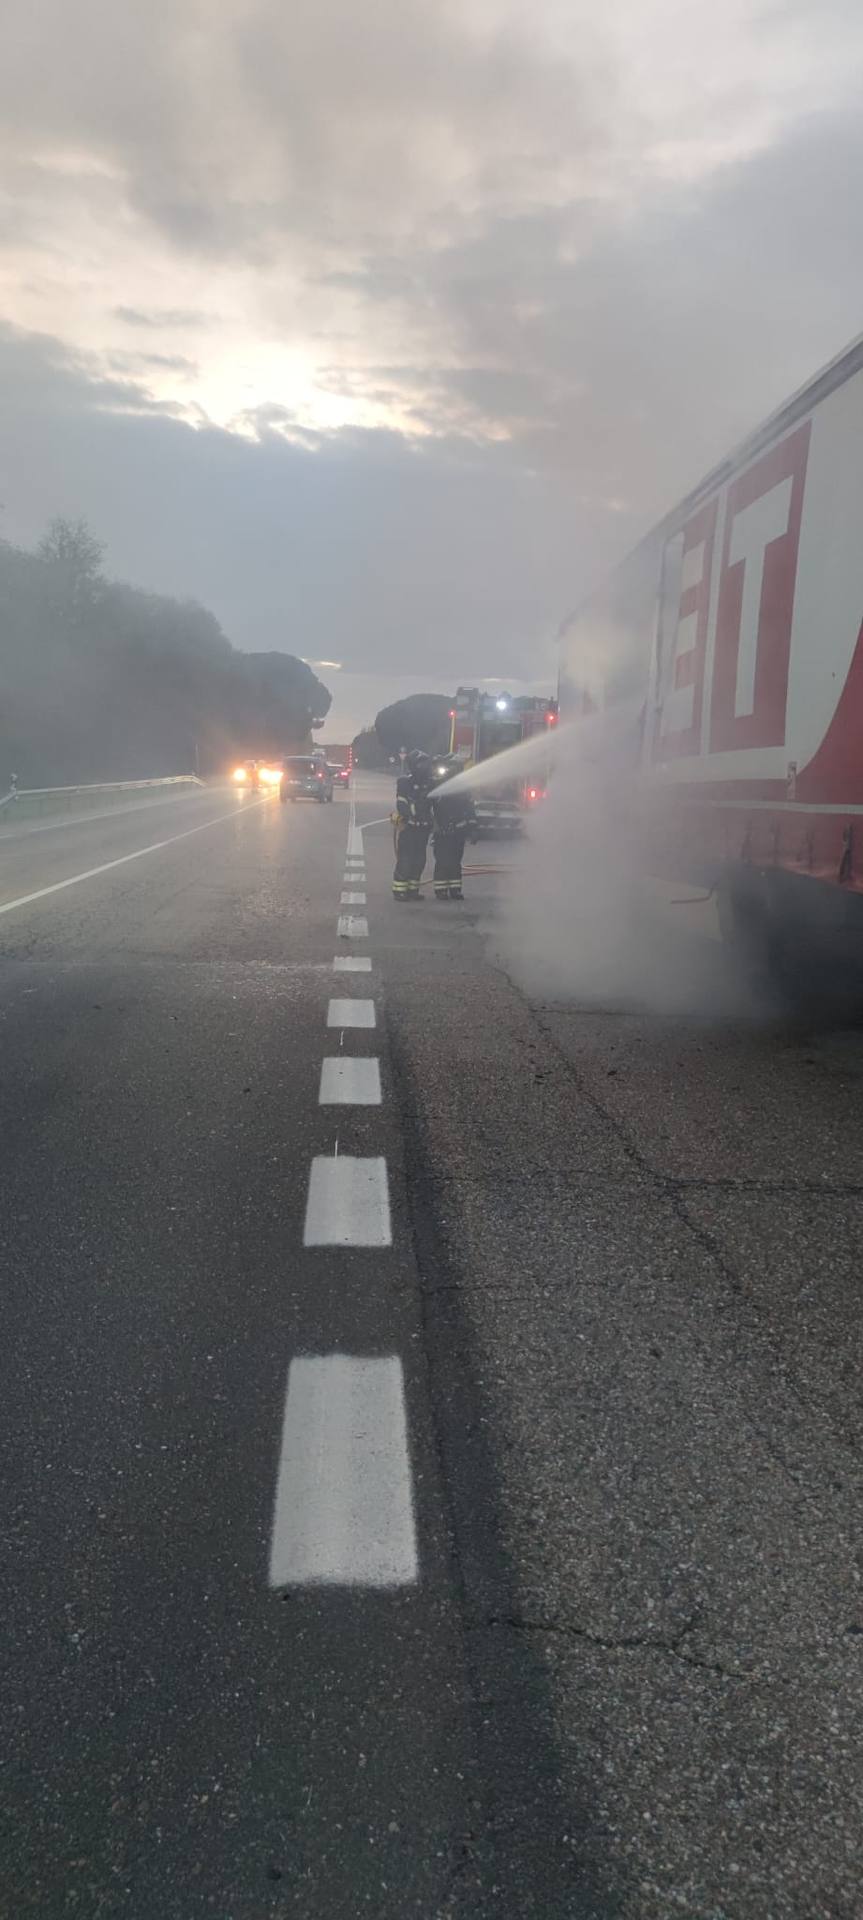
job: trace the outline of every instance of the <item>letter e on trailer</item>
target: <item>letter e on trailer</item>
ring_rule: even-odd
[[[660,632],[661,731],[654,750],[658,760],[697,755],[701,748],[702,717],[710,593],[718,502],[715,498],[699,510],[666,549],[664,570],[674,583],[671,594],[677,606],[670,605],[668,591],[663,591],[663,628],[668,621],[668,632]]]

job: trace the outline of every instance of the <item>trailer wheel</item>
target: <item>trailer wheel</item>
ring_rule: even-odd
[[[767,985],[787,993],[793,989],[793,972],[787,938],[772,914],[767,901],[756,896],[747,896],[730,886],[719,886],[717,898],[719,926],[723,940],[737,955],[753,986],[757,988]]]
[[[767,910],[760,900],[746,897],[740,891],[724,885],[718,891],[718,917],[723,940],[743,958],[749,966],[766,971],[769,945]]]

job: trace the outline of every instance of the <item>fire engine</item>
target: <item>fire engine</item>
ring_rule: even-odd
[[[557,725],[557,701],[533,696],[513,696],[506,692],[492,693],[474,688],[459,688],[450,712],[450,752],[468,766],[481,762]],[[478,829],[485,834],[512,835],[522,833],[526,814],[545,798],[547,774],[541,770],[541,760],[529,780],[504,778],[498,783],[478,790],[474,796]]]

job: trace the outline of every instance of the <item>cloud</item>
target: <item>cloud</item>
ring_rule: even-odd
[[[361,10],[336,0],[287,9],[280,0],[132,0],[120,10],[112,0],[34,0],[5,39],[0,81],[0,146],[76,192],[84,179],[117,187],[129,217],[138,215],[175,248],[267,268],[283,260],[287,242],[294,261],[347,277],[358,260],[389,245],[393,260],[421,234],[432,245],[473,238],[475,220],[573,204],[637,202],[643,181],[677,174],[691,178],[769,143],[796,116],[831,103],[849,80],[862,29],[852,0],[809,19],[797,0],[754,10],[750,0],[729,0],[720,12],[706,0],[610,0],[601,11],[581,0],[562,9],[549,0],[439,0],[367,1]]]
[[[812,115],[765,151],[725,167],[708,180],[645,193],[638,214],[595,219],[593,209],[545,209],[532,216],[486,222],[480,241],[417,256],[412,267],[419,294],[449,346],[450,366],[375,367],[371,372],[385,399],[413,394],[427,430],[482,436],[506,435],[510,456],[534,471],[554,472],[573,500],[618,514],[621,539],[659,514],[737,440],[856,334],[863,311],[863,252],[859,201],[848,185],[863,175],[863,122],[855,112]]]
[[[197,362],[183,355],[152,352],[119,352],[115,351],[106,356],[106,363],[110,371],[121,375],[128,374],[143,380],[154,371],[161,373],[166,371],[180,375],[186,381],[195,379],[198,372]]]
[[[123,183],[126,200],[172,242],[214,255],[226,249],[260,261],[291,235],[337,257],[353,237],[360,247],[371,232],[404,237],[426,213],[449,225],[476,206],[551,190],[580,153],[585,167],[608,141],[615,78],[585,9],[581,17],[576,56],[549,43],[525,11],[504,6],[489,10],[478,0],[440,0],[433,8],[412,0],[399,7],[376,0],[355,11],[339,0],[318,0],[314,8],[286,9],[279,0],[215,0],[206,9],[190,0],[154,0],[117,10],[112,0],[82,0],[72,15],[62,0],[36,0],[7,42],[0,77],[0,115],[10,150],[28,152],[67,174],[86,156]]]
[[[151,401],[135,382],[99,377],[48,339],[37,340],[0,328],[0,486],[6,536],[32,544],[52,513],[83,513],[108,546],[108,570],[133,582],[201,600],[214,609],[234,642],[250,648],[276,647],[397,678],[422,666],[447,683],[490,670],[516,677],[528,662],[551,683],[554,670],[553,638],[571,564],[573,530],[545,490],[472,445],[452,439],[413,445],[399,434],[361,431],[289,439],[275,430],[244,438],[205,423],[196,428]]]
[[[201,310],[189,309],[164,309],[142,310],[122,305],[113,307],[113,315],[125,325],[137,328],[162,331],[195,328],[212,324],[212,317]]]
[[[0,494],[15,525],[29,535],[57,508],[86,512],[109,541],[113,566],[144,584],[199,594],[244,645],[276,644],[393,672],[440,657],[447,675],[524,672],[594,576],[745,430],[857,331],[863,299],[859,198],[863,137],[856,96],[863,17],[856,0],[832,0],[816,13],[801,1],[611,0],[600,10],[582,0],[402,0],[287,8],[278,0],[33,1],[6,39],[0,77],[0,281],[17,330],[0,336],[3,399]]]
[[[127,365],[112,367],[101,356],[70,353],[61,340],[33,334],[0,323],[0,409],[10,431],[13,424],[32,419],[34,423],[83,409],[89,415],[109,413],[171,417],[178,411],[171,402],[158,402],[142,379],[126,377]],[[8,457],[11,444],[0,441],[0,447]]]

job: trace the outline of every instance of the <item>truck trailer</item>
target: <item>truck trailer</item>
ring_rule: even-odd
[[[802,950],[863,966],[863,337],[788,401],[668,514],[563,627],[559,695],[561,721],[577,720],[594,752],[605,731],[632,784],[628,817],[641,871],[715,891],[723,934],[779,962]]]

